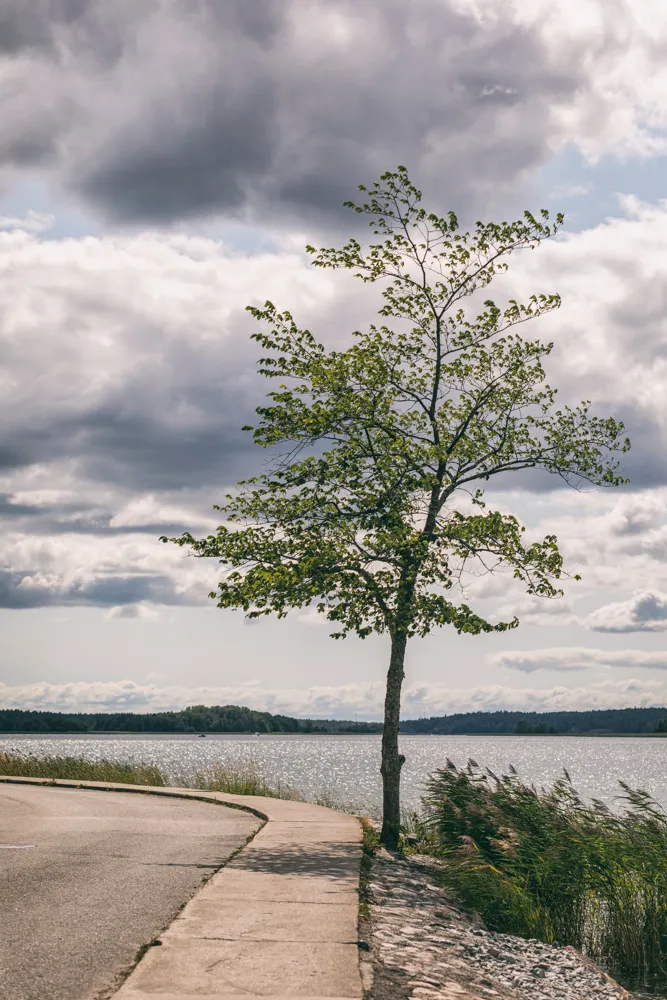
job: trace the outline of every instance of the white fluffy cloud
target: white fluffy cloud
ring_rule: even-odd
[[[555,114],[556,124],[553,134],[556,143],[564,138],[577,144],[592,162],[611,151],[624,155],[648,155],[665,150],[667,72],[663,56],[667,29],[667,11],[650,0],[519,0],[512,4],[514,15],[520,23],[537,28],[554,58],[581,60],[581,70],[586,82],[573,98],[559,106]],[[488,17],[504,18],[507,10],[495,0],[470,0]]]
[[[659,670],[667,670],[667,652],[656,652],[640,650],[609,650],[581,647],[556,647],[554,648],[504,651],[490,656],[489,661],[492,665],[512,669],[524,673],[531,673],[541,670],[547,670],[561,672],[583,670],[591,668],[610,667],[630,669],[644,668]]]
[[[0,709],[16,708],[51,711],[112,712],[116,711],[151,712],[177,710],[192,704],[241,704],[257,710],[304,717],[377,719],[382,717],[383,686],[381,682],[279,689],[260,686],[255,682],[234,686],[161,686],[124,680],[111,682],[82,682],[62,684],[39,683],[13,686],[0,684]],[[646,706],[667,704],[667,683],[650,683],[634,679],[615,682],[594,683],[585,687],[513,688],[502,685],[485,685],[467,688],[438,684],[416,682],[408,686],[403,696],[402,715],[407,718],[475,711],[515,710],[530,711],[571,710],[624,707],[628,705]]]
[[[603,606],[587,617],[586,624],[594,631],[616,633],[641,632],[658,632],[667,630],[667,594],[647,591],[635,594],[628,601],[613,603]]]
[[[215,569],[194,566],[157,541],[158,534],[213,530],[217,522],[210,508],[227,486],[260,460],[238,428],[266,390],[256,375],[246,303],[269,297],[293,310],[298,319],[332,344],[374,313],[378,291],[337,275],[310,270],[303,254],[281,251],[251,255],[233,253],[217,239],[155,233],[52,241],[22,230],[0,234],[0,272],[3,314],[0,419],[0,456],[6,459],[0,482],[2,601],[8,606],[66,602],[121,604],[204,601]],[[667,489],[650,483],[663,473],[654,453],[666,441],[662,316],[667,308],[660,289],[667,289],[667,203],[541,247],[537,253],[517,258],[500,294],[559,289],[565,302],[561,311],[534,324],[534,333],[554,337],[553,375],[567,399],[588,395],[602,413],[624,411],[633,437],[634,479],[646,489],[624,495],[614,492],[554,493],[543,520],[538,493],[531,516],[534,533],[557,532],[572,571],[581,571],[585,582],[562,602],[527,601],[501,581],[481,580],[470,592],[500,598],[501,618],[517,611],[527,625],[580,623],[573,600],[596,587],[617,588],[620,596],[651,587],[667,589],[667,527],[663,513]]]

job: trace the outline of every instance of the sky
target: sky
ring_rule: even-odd
[[[255,323],[244,308],[270,299],[330,347],[376,318],[381,289],[310,265],[305,244],[332,246],[365,234],[342,202],[398,164],[405,164],[429,211],[456,213],[464,230],[478,220],[519,219],[525,209],[566,213],[559,238],[512,259],[511,270],[487,290],[496,302],[558,292],[563,307],[531,324],[530,336],[555,342],[546,373],[565,403],[590,399],[594,413],[623,420],[633,445],[621,468],[631,483],[620,488],[572,490],[546,476],[511,479],[486,495],[489,502],[520,517],[530,535],[557,534],[569,571],[582,575],[557,602],[528,598],[504,576],[471,578],[465,594],[472,607],[492,616],[519,615],[521,626],[507,633],[475,637],[440,629],[408,647],[403,717],[485,709],[551,710],[667,704],[667,9],[651,0],[231,0],[2,0],[0,18],[0,707],[95,711],[176,709],[192,703],[234,703],[293,715],[379,718],[388,653],[387,637],[330,639],[331,626],[310,610],[295,611],[284,621],[247,622],[242,612],[220,611],[208,597],[221,568],[159,541],[160,534],[207,533],[219,523],[212,508],[239,479],[262,470],[267,457],[242,430],[267,389],[256,369]]]

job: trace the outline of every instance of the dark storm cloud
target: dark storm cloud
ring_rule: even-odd
[[[215,0],[155,0],[151,2],[17,3],[4,6],[6,49],[29,48],[22,71],[16,71],[16,90],[5,95],[6,162],[46,160],[58,151],[57,173],[62,182],[110,218],[127,222],[165,222],[212,212],[254,219],[307,218],[312,226],[341,213],[340,203],[381,171],[403,161],[451,207],[462,211],[544,159],[553,130],[552,104],[570,99],[584,82],[575,44],[568,64],[555,66],[537,29],[513,24],[510,17],[484,24],[446,2],[383,0],[294,0],[287,2],[220,3]],[[47,98],[51,114],[42,113]]]
[[[4,520],[9,530],[25,532],[31,535],[51,535],[60,533],[107,536],[137,534],[157,536],[164,534],[173,536],[181,534],[191,526],[185,517],[182,521],[170,520],[143,520],[141,524],[113,524],[116,509],[101,509],[90,504],[58,503],[34,503],[30,504],[15,502],[11,494],[0,494],[0,520]]]
[[[126,393],[72,416],[59,419],[54,415],[38,427],[6,428],[13,435],[18,465],[26,466],[59,459],[76,458],[79,473],[91,481],[111,482],[120,487],[127,486],[137,490],[176,489],[185,483],[228,482],[257,468],[251,457],[257,454],[248,435],[239,429],[253,417],[253,407],[247,397],[229,386],[212,399],[206,388],[196,384],[179,386],[178,399],[166,399],[163,417],[147,408],[139,407],[131,386]],[[185,400],[197,406],[202,424],[196,428],[174,425],[167,418],[169,407]]]
[[[257,348],[248,335],[255,325],[244,310],[233,311],[215,337],[202,337],[202,327],[216,327],[215,311],[208,311],[199,329],[194,318],[191,333],[186,319],[175,337],[166,335],[159,318],[151,314],[150,292],[134,291],[133,310],[117,298],[107,299],[103,279],[94,291],[89,281],[85,293],[78,283],[50,310],[70,316],[58,332],[51,326],[49,336],[70,344],[72,323],[85,332],[84,337],[93,340],[100,330],[110,329],[109,338],[122,329],[123,342],[114,347],[114,362],[123,374],[106,380],[103,373],[109,365],[109,353],[100,352],[90,377],[105,386],[95,393],[86,392],[86,381],[77,376],[78,357],[58,379],[42,379],[39,396],[28,390],[41,340],[40,320],[35,327],[37,341],[19,356],[4,361],[17,383],[27,386],[20,402],[13,406],[5,399],[0,427],[0,469],[8,470],[74,459],[78,475],[91,482],[113,483],[115,488],[142,491],[180,489],[186,484],[229,483],[258,470],[266,456],[240,428],[254,420],[254,410],[269,388],[256,371]],[[190,280],[187,257],[173,283],[183,294]],[[40,277],[26,278],[32,290],[28,297],[35,301]],[[169,280],[160,278],[160,290],[168,302]],[[107,265],[103,247],[99,247],[101,269]],[[76,261],[77,270],[87,256],[83,251]],[[43,360],[39,369],[45,374],[51,365]],[[174,255],[169,264],[170,268],[182,264]],[[16,511],[9,503],[7,514],[15,517]],[[133,357],[132,365],[125,361],[126,351]],[[168,307],[159,315],[169,321]],[[71,512],[61,511],[65,524]],[[88,280],[81,271],[81,287]],[[137,257],[136,266],[141,269],[143,260]]]
[[[146,602],[169,605],[199,603],[188,600],[187,596],[177,593],[174,583],[166,577],[161,575],[133,576],[118,575],[92,581],[85,584],[77,584],[55,588],[31,581],[28,573],[0,571],[0,608],[15,609],[76,605],[81,606],[115,607]]]
[[[88,0],[30,0],[29,4],[21,0],[0,0],[0,54],[17,55],[27,49],[39,49],[52,51],[55,45],[58,29],[62,26],[71,26],[83,16],[88,5]]]

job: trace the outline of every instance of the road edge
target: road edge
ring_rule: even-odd
[[[269,822],[269,816],[258,808],[235,801],[226,801],[223,797],[226,793],[200,791],[196,789],[180,788],[172,788],[168,786],[145,786],[141,785],[104,782],[81,781],[74,779],[52,779],[21,776],[6,776],[0,775],[0,783],[13,784],[23,784],[50,787],[61,787],[73,789],[77,788],[113,792],[125,792],[139,794],[161,795],[166,797],[181,798],[193,798],[213,804],[222,805],[252,813],[265,822]],[[240,797],[231,797],[235,799]]]
[[[157,939],[139,950],[136,962],[108,995],[121,1000],[186,1000],[190,997],[222,998],[271,996],[330,997],[360,1000],[363,994],[359,957],[359,892],[363,829],[357,817],[310,803],[181,788],[0,775],[0,783],[158,795],[208,802],[247,811],[264,821],[251,837],[197,890]]]

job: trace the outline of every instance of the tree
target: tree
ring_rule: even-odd
[[[517,722],[515,730],[516,734],[521,735],[535,734],[542,735],[546,734],[553,735],[558,735],[558,730],[553,726],[541,721],[536,723],[532,723],[527,720],[521,719]]]
[[[379,316],[396,322],[354,332],[350,347],[331,351],[272,303],[247,307],[263,328],[253,336],[265,352],[258,371],[281,384],[256,411],[260,421],[250,430],[258,446],[287,448],[260,476],[243,481],[218,509],[226,518],[215,534],[196,541],[189,532],[171,540],[200,556],[219,558],[226,572],[212,596],[220,608],[242,608],[250,619],[313,604],[338,628],[333,638],[386,632],[390,639],[381,762],[384,810],[382,842],[393,849],[399,841],[401,756],[398,745],[400,703],[407,641],[445,624],[467,633],[504,632],[519,621],[491,623],[452,597],[464,571],[476,564],[488,570],[504,565],[535,596],[558,597],[557,581],[565,574],[555,535],[527,543],[516,517],[487,508],[480,485],[505,472],[542,468],[574,485],[583,481],[612,487],[623,482],[611,453],[628,449],[621,422],[589,416],[589,403],[555,409],[556,391],[546,384],[542,360],[553,347],[507,331],[560,306],[559,295],[533,295],[526,306],[512,300],[503,311],[491,300],[470,320],[457,303],[489,284],[515,250],[535,246],[556,233],[564,218],[549,226],[547,212],[512,223],[477,223],[475,231],[459,235],[456,215],[427,214],[404,166],[362,190],[367,201],[344,204],[367,217],[379,241],[364,250],[355,238],[340,249],[306,248],[318,268],[347,268],[364,282],[386,281]]]

